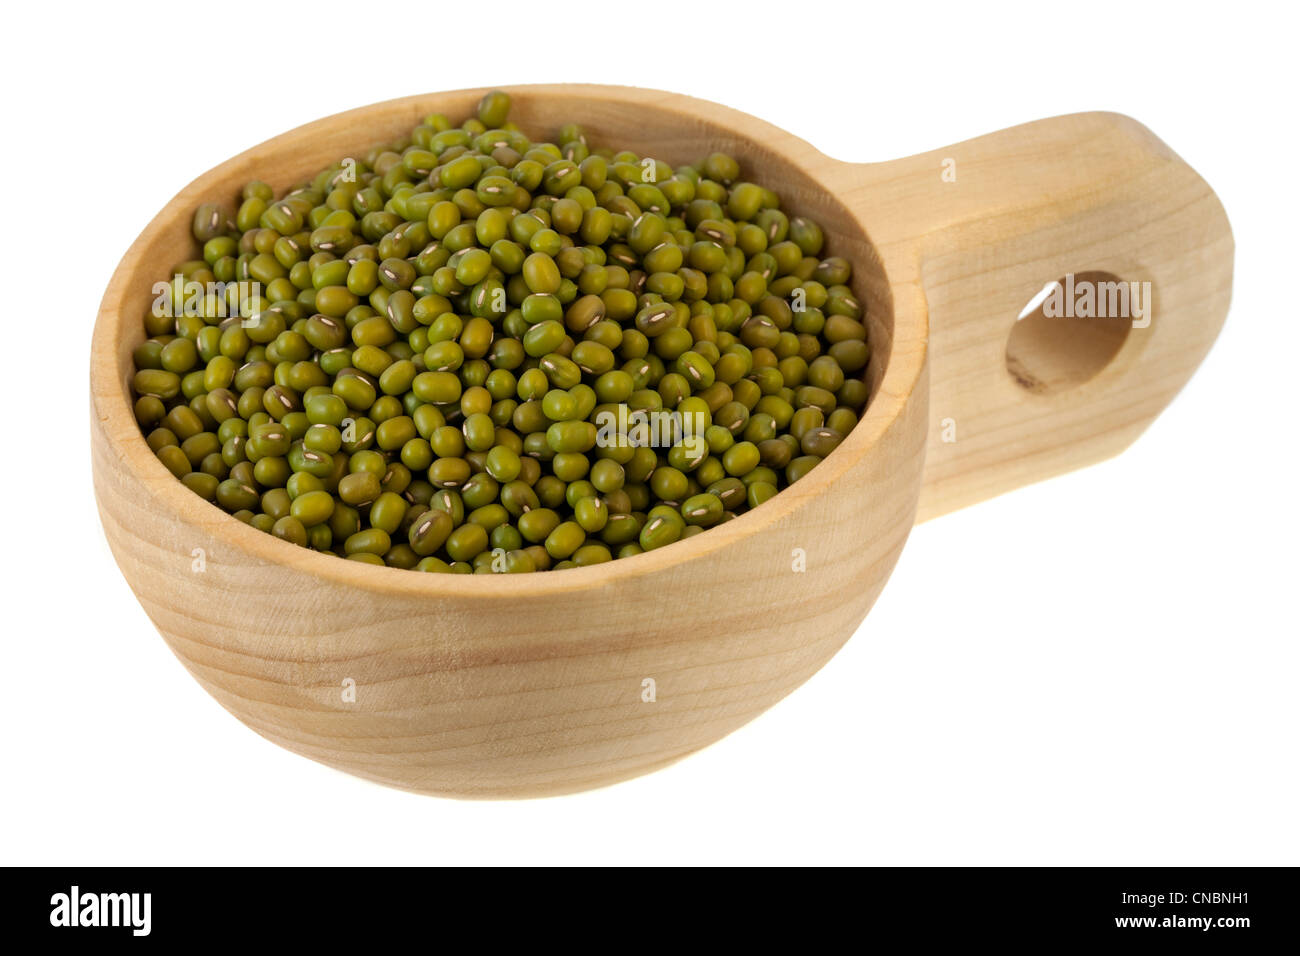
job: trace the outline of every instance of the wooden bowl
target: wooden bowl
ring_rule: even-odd
[[[854,289],[866,304],[873,357],[866,374],[872,397],[862,420],[837,450],[804,479],[752,512],[682,543],[599,566],[518,576],[443,576],[362,565],[290,545],[241,523],[181,485],[151,453],[134,419],[128,384],[153,284],[195,252],[189,220],[199,202],[235,203],[241,184],[256,177],[284,190],[331,162],[406,133],[429,111],[468,116],[483,90],[413,96],[332,116],[264,142],[194,180],[155,217],[125,255],[105,294],[95,329],[91,372],[94,485],[107,538],[125,577],[172,650],[220,704],[265,737],[325,764],[399,788],[458,797],[517,797],[581,791],[651,771],[723,737],[781,699],[820,668],[856,629],[882,589],[914,522],[1106,457],[1125,448],[1173,397],[1209,348],[1228,311],[1233,243],[1224,211],[1208,186],[1145,128],[1121,115],[1094,113],[1048,119],[899,161],[866,165],[837,162],[781,129],[713,103],[645,89],[566,85],[513,88],[514,117],[525,130],[551,135],[566,121],[582,122],[594,140],[682,164],[719,149],[740,157],[746,176],[777,189],[787,210],[817,218],[833,252],[855,263]],[[1146,321],[1015,316],[1044,284],[1068,274],[1151,283]]]

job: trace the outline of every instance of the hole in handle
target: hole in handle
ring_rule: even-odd
[[[1080,385],[1096,376],[1118,353],[1133,326],[1150,322],[1150,283],[1128,282],[1109,272],[1089,271],[1068,274],[1048,284],[1027,303],[1008,335],[1005,356],[1007,371],[1020,386],[1033,394],[1054,394]]]

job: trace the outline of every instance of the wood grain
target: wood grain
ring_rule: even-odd
[[[107,538],[126,579],[174,652],[214,698],[254,730],[295,752],[390,786],[457,797],[520,797],[580,791],[648,772],[717,740],[785,696],[823,665],[855,630],[885,584],[917,515],[918,499],[933,513],[1111,454],[1153,417],[1199,361],[1225,311],[1231,242],[1220,209],[1205,185],[1135,123],[1097,114],[1046,121],[957,146],[958,184],[940,183],[935,154],[870,167],[839,162],[771,125],[717,105],[669,93],[615,87],[559,86],[511,89],[522,127],[549,132],[578,119],[596,141],[618,144],[680,164],[721,148],[741,156],[747,175],[780,191],[787,209],[819,219],[833,251],[855,262],[855,290],[867,304],[873,359],[867,374],[873,397],[860,425],[816,471],[762,507],[685,542],[602,566],[521,576],[440,576],[365,566],[300,549],[247,527],[183,488],[151,454],[132,417],[127,382],[152,283],[192,252],[188,217],[201,200],[233,203],[241,183],[256,176],[284,189],[324,164],[402,134],[429,111],[466,114],[483,90],[412,97],[332,116],[257,146],[197,179],[155,217],[123,259],[100,307],[92,356],[92,451],[96,493]],[[1087,267],[1153,277],[1160,287],[1156,334],[1137,341],[1131,332],[1113,363],[1069,400],[1068,390],[1047,402],[1014,383],[1001,351],[1020,304],[1056,273]],[[936,407],[959,420],[959,442],[925,453]],[[1050,177],[1025,179],[1040,163],[1056,169]],[[643,701],[644,680],[655,681],[655,701]],[[343,699],[347,680],[355,682],[355,702]]]

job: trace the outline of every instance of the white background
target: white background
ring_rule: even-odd
[[[517,5],[495,0],[439,25],[447,5],[269,4],[21,5],[6,11],[3,174],[4,394],[3,670],[0,674],[0,862],[53,864],[490,863],[1296,864],[1300,862],[1296,531],[1297,238],[1294,23],[1288,5],[1235,3],[1204,16],[1192,5],[1089,4],[1086,16],[1045,4],[691,4]],[[872,615],[844,650],[805,687],[732,737],[662,772],[598,792],[526,803],[458,803],[387,790],[283,752],[228,716],[175,661],[121,579],[100,531],[89,480],[86,368],[98,298],[131,240],[178,189],[223,159],[296,124],[381,99],[441,89],[561,81],[640,84],[709,98],[768,119],[842,159],[883,161],[1053,114],[1096,109],[1124,111],[1150,126],[1217,189],[1236,232],[1235,293],[1226,329],[1194,380],[1140,441],[1121,457],[918,527]]]

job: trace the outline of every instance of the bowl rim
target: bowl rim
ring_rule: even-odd
[[[134,267],[151,243],[178,215],[189,216],[195,202],[234,170],[283,147],[286,141],[319,135],[377,110],[420,116],[440,109],[439,102],[479,97],[490,87],[418,94],[382,101],[325,116],[276,135],[216,165],[187,184],[155,214],[118,263],[102,299],[92,334],[90,377],[93,424],[124,468],[160,509],[179,524],[193,525],[196,506],[207,510],[202,531],[234,551],[261,562],[288,567],[332,585],[404,597],[465,600],[548,597],[615,584],[672,566],[702,559],[785,520],[872,453],[908,405],[926,364],[928,329],[924,298],[890,275],[859,211],[839,197],[835,198],[875,252],[893,307],[893,326],[879,382],[859,422],[834,451],[806,476],[759,506],[705,532],[652,551],[591,566],[524,574],[435,574],[354,562],[286,542],[244,523],[211,502],[202,499],[172,475],[150,449],[136,421],[127,381],[118,366],[118,344],[128,321],[123,304]],[[682,122],[698,125],[701,120],[730,129],[739,139],[762,143],[764,149],[796,168],[809,163],[852,166],[826,156],[802,139],[744,112],[688,95],[628,86],[585,84],[513,84],[502,88],[526,98],[559,97],[637,106],[678,113]],[[112,342],[113,348],[97,347],[98,342]]]

